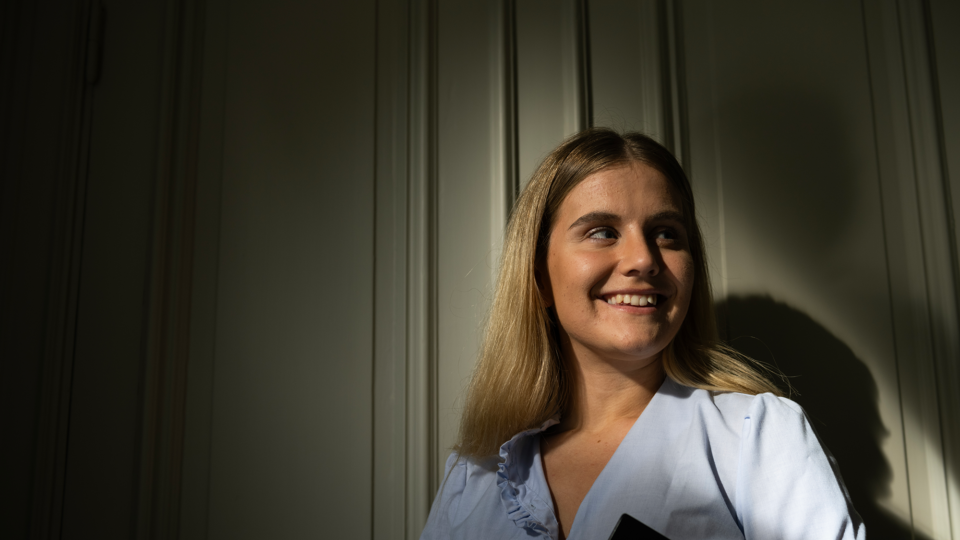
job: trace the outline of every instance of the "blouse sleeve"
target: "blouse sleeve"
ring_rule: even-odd
[[[457,453],[451,453],[446,462],[443,480],[431,508],[426,525],[421,535],[420,540],[446,539],[450,538],[449,525],[450,521],[449,514],[456,511],[455,504],[462,496],[466,483],[467,472],[465,459],[458,459]]]
[[[844,488],[834,459],[826,454],[802,409],[795,403],[766,393],[755,397],[744,419],[738,468],[735,506],[746,539],[803,539],[824,538],[850,540],[864,540],[865,529]]]

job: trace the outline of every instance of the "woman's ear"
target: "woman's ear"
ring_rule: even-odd
[[[535,277],[539,293],[544,306],[548,308],[553,307],[554,303],[551,282],[550,284],[549,274],[546,269],[544,263],[538,262],[535,268]]]

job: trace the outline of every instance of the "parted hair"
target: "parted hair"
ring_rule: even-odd
[[[537,265],[546,258],[549,235],[561,205],[571,190],[588,176],[611,167],[637,162],[650,166],[664,176],[680,199],[694,265],[694,286],[688,312],[677,333],[661,355],[666,375],[682,385],[709,390],[757,394],[767,392],[782,395],[780,390],[766,375],[773,372],[763,365],[741,355],[719,342],[702,235],[697,223],[692,189],[683,169],[671,153],[654,140],[640,133],[620,133],[604,128],[591,128],[569,138],[545,158],[516,202],[507,227],[496,289],[477,365],[466,395],[456,450],[462,457],[482,457],[495,455],[501,445],[516,433],[538,426],[564,408],[572,390],[567,383],[555,319],[542,300],[537,281]]]

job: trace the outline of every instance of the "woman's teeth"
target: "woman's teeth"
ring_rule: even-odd
[[[608,298],[607,302],[612,305],[628,305],[639,306],[656,305],[657,301],[657,295],[628,295],[618,294]]]

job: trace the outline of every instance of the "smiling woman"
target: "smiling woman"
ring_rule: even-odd
[[[864,538],[864,528],[846,496],[834,461],[825,453],[801,409],[764,376],[763,367],[729,352],[717,339],[703,245],[689,182],[673,156],[651,138],[596,128],[571,137],[546,158],[517,202],[508,229],[498,284],[484,345],[466,402],[458,444],[447,462],[446,475],[421,538],[606,538],[624,513],[674,540],[701,538]]]

